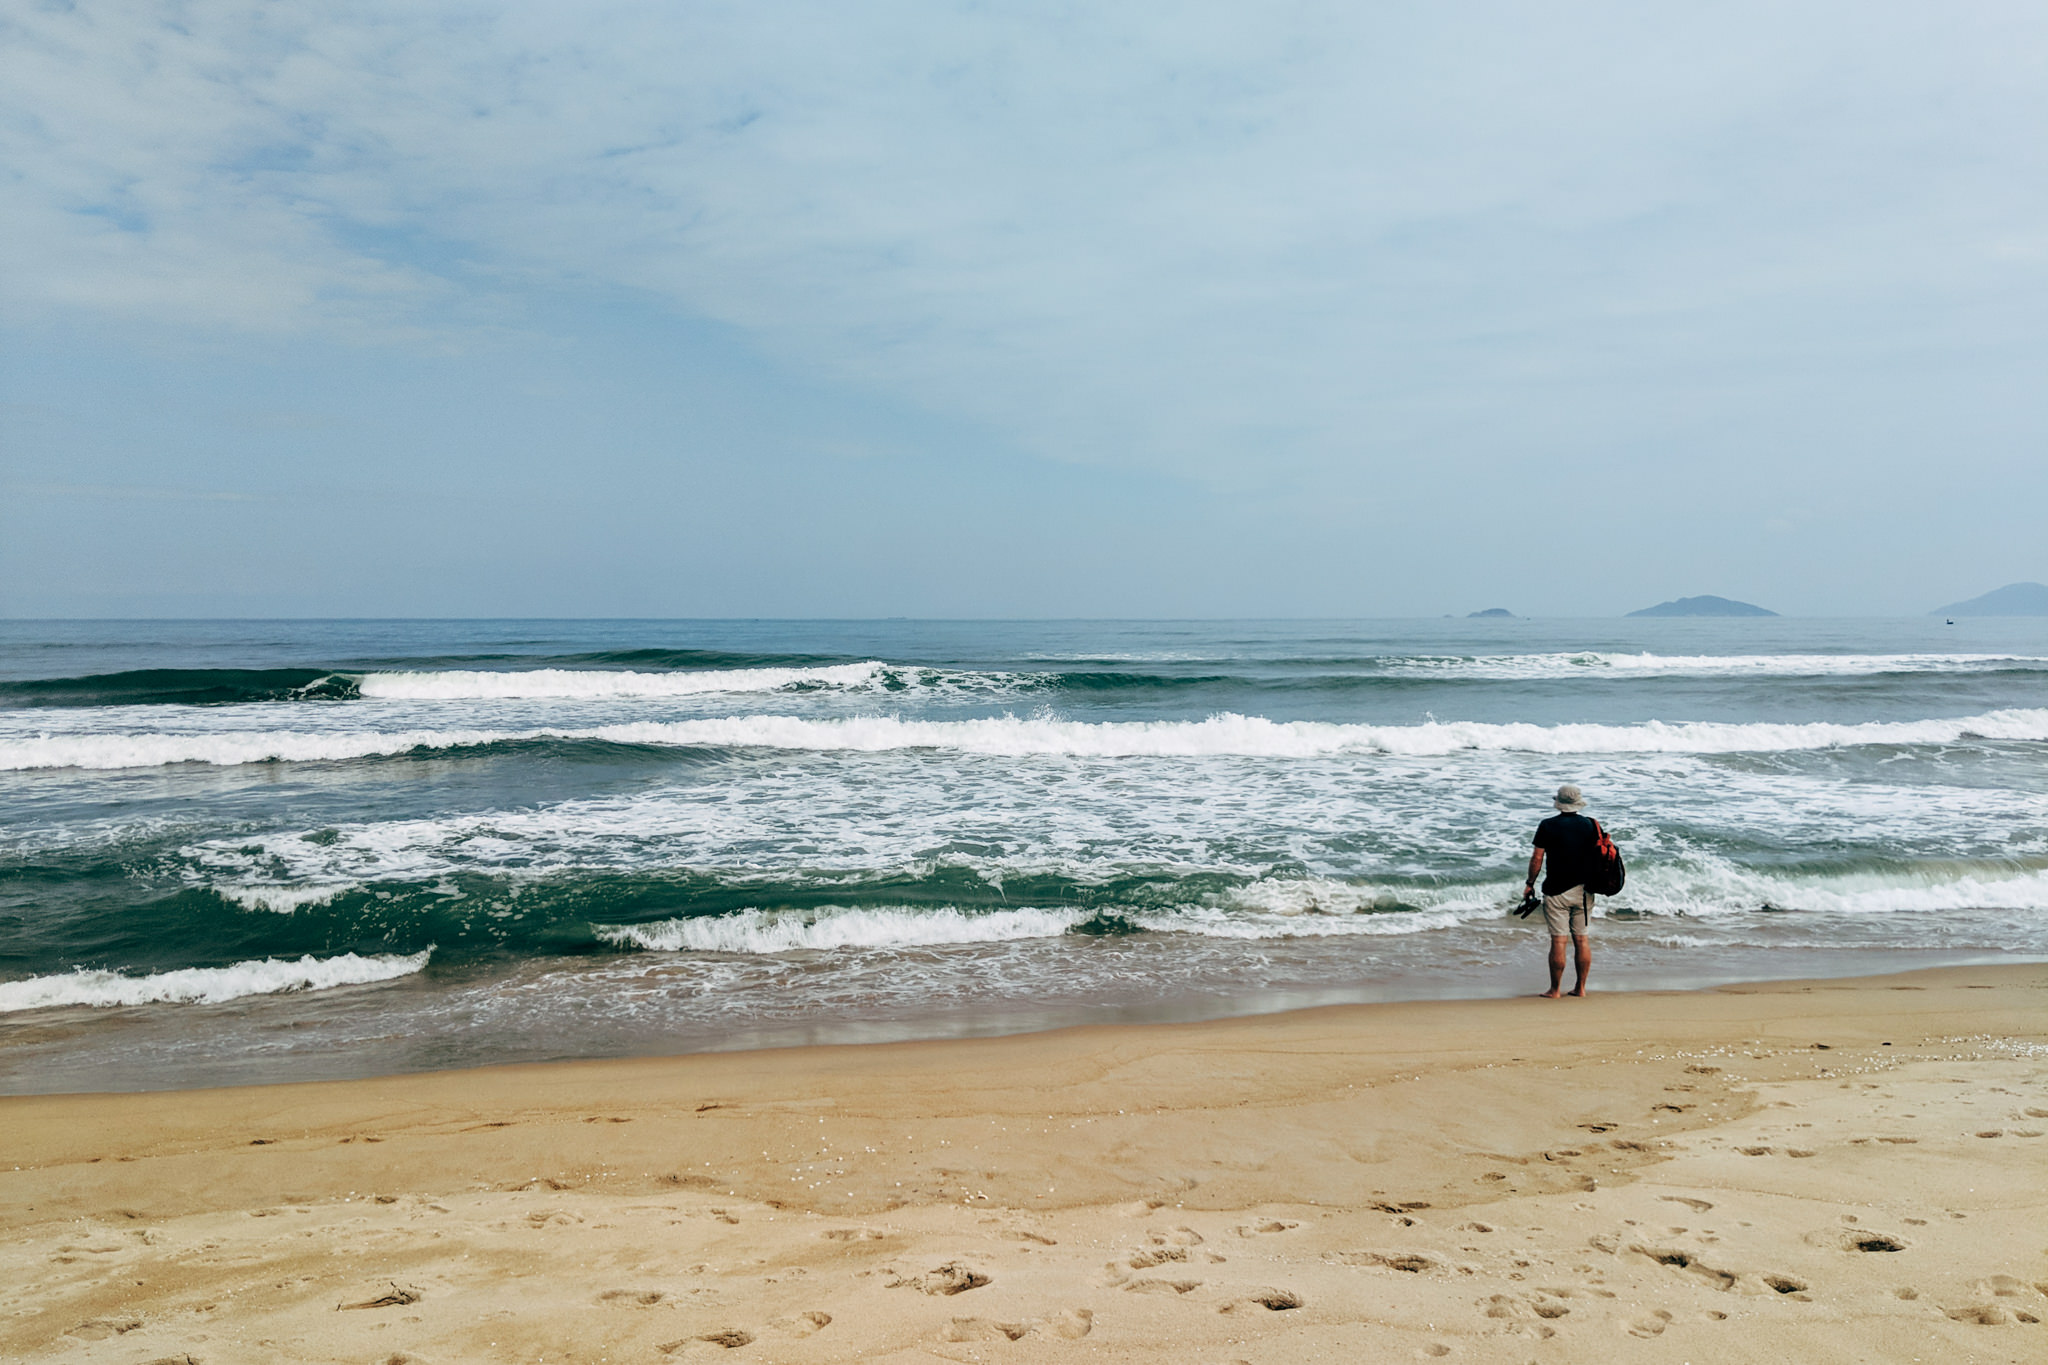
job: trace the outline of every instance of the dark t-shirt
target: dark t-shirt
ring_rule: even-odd
[[[1537,828],[1533,842],[1536,847],[1546,850],[1545,873],[1542,889],[1543,895],[1557,895],[1584,884],[1594,867],[1597,838],[1595,821],[1585,815],[1560,813],[1542,821]]]

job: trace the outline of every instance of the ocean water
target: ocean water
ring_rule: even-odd
[[[1690,985],[2048,956],[2048,620],[1712,621],[1015,622],[0,622],[0,1091],[122,1089],[336,1077],[516,1061],[994,1032],[1083,1022],[1204,1017],[1337,1001],[1510,994],[1541,988],[1542,931],[1511,916],[1532,829],[1559,782],[1579,783],[1631,862],[1628,889],[1599,908],[1595,987]]]

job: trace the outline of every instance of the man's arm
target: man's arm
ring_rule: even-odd
[[[1538,846],[1533,851],[1528,867],[1528,871],[1525,887],[1525,891],[1533,891],[1544,862],[1545,852],[1544,847]]]

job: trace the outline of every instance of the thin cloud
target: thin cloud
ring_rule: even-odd
[[[2027,345],[2048,288],[2035,225],[2048,213],[2048,98],[2034,56],[2048,46],[2048,11],[2014,4],[1941,15],[1910,4],[1736,5],[1679,14],[1630,5],[1358,7],[882,5],[294,6],[203,3],[138,12],[94,4],[18,17],[8,46],[11,290],[16,308],[177,318],[264,334],[316,329],[411,346],[498,324],[524,288],[628,287],[728,326],[778,360],[916,407],[980,423],[1054,459],[1168,469],[1226,487],[1283,488],[1376,461],[1460,470],[1504,452],[1631,448],[1664,436],[1705,375],[1728,407],[1770,408],[1787,370],[1816,365],[1903,372],[1927,349]]]

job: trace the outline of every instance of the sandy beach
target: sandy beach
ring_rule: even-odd
[[[1189,1025],[1087,1029],[994,1039],[501,1068],[326,1084],[2,1100],[0,1355],[62,1361],[985,1361],[1644,1360],[2042,1360],[2048,1341],[2048,968],[2008,966],[1672,993],[1347,1007]]]

